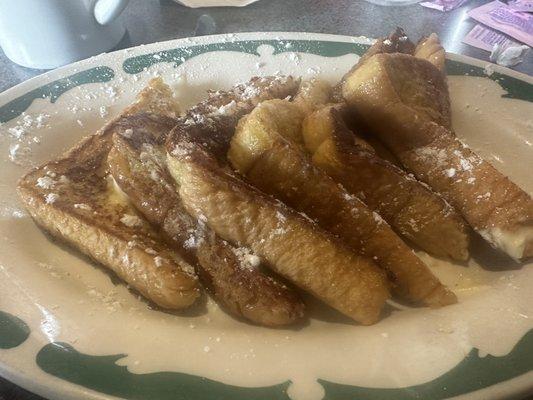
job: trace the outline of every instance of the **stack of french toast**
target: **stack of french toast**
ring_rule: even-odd
[[[304,291],[365,326],[378,321],[387,300],[392,296],[399,301],[416,306],[442,307],[458,301],[412,250],[412,246],[437,257],[467,261],[471,235],[476,234],[517,261],[533,256],[533,202],[531,197],[457,139],[451,126],[450,103],[444,68],[445,52],[434,34],[414,45],[400,29],[388,37],[377,41],[334,88],[318,80],[302,81],[289,76],[256,77],[227,91],[210,92],[207,99],[182,113],[171,89],[160,78],[152,80],[129,108],[61,157],[29,172],[19,181],[19,194],[36,223],[55,237],[64,240],[109,269],[148,300],[165,309],[183,309],[195,303],[204,288],[223,309],[238,318],[269,327],[289,325],[305,317],[305,305],[298,291]]]

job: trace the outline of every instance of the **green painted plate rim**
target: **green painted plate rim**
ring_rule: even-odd
[[[368,46],[368,40],[337,35],[293,32],[258,32],[253,33],[230,34],[214,35],[194,39],[201,44],[190,44],[187,38],[155,43],[127,50],[143,54],[129,56],[124,50],[102,55],[57,69],[24,82],[0,94],[0,123],[16,118],[38,98],[49,98],[52,104],[62,94],[74,87],[88,83],[107,82],[114,79],[115,71],[103,63],[118,55],[123,61],[121,65],[125,73],[141,73],[145,67],[162,62],[172,62],[176,66],[197,55],[217,51],[235,51],[257,54],[257,47],[264,44],[274,46],[274,54],[286,52],[304,52],[327,57],[337,57],[352,53],[361,55]],[[114,363],[124,355],[89,356],[78,352],[68,343],[51,343],[42,347],[36,356],[36,362],[42,370],[66,383],[59,388],[52,388],[50,384],[33,382],[21,376],[22,371],[10,370],[8,365],[0,365],[0,372],[9,379],[40,394],[57,398],[72,395],[95,399],[104,399],[113,396],[129,399],[230,399],[234,400],[247,399],[288,399],[286,392],[289,381],[270,387],[249,389],[223,384],[200,377],[180,373],[162,372],[147,374],[133,374]],[[388,389],[358,387],[319,380],[327,392],[324,399],[337,400],[360,398],[369,399],[427,399],[436,400],[468,393],[502,383],[533,370],[533,342],[533,330],[530,330],[516,345],[508,355],[501,357],[479,357],[477,349],[473,349],[458,365],[434,380],[408,388]],[[490,64],[494,72],[488,77],[498,83],[508,93],[504,96],[533,102],[533,78],[506,68]],[[15,348],[28,339],[30,328],[19,317],[0,311],[0,333],[11,332],[18,337],[3,338],[6,345],[0,351]],[[467,56],[447,54],[447,72],[452,75],[487,76],[484,68],[488,63]],[[102,376],[97,373],[86,375],[92,366],[116,376],[116,382],[125,380],[129,385],[102,384]],[[475,383],[470,379],[464,380],[465,371],[475,371]],[[463,388],[453,386],[455,381],[462,381]],[[182,397],[176,397],[176,388],[181,388]],[[82,388],[94,389],[97,393],[90,393]],[[292,43],[290,49],[283,46],[288,42]],[[78,371],[72,368],[77,365],[83,368]],[[149,382],[148,391],[142,389]],[[206,392],[198,388],[212,388]],[[533,389],[533,385],[522,389]]]

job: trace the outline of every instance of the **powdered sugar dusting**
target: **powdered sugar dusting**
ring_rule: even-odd
[[[48,204],[52,204],[56,202],[59,197],[60,196],[56,193],[49,193],[45,195],[45,202]]]
[[[473,174],[475,167],[482,163],[482,159],[474,153],[470,152],[467,147],[458,142],[460,145],[450,153],[443,149],[435,147],[430,145],[418,148],[414,150],[414,154],[419,160],[432,166],[431,169],[437,171],[441,170],[443,175],[449,178],[454,178],[454,182],[460,183],[465,179],[469,185],[475,182]]]
[[[198,218],[194,227],[187,230],[188,237],[182,245],[187,249],[195,249],[199,247],[203,243],[205,235],[206,229],[206,218],[201,213]]]
[[[36,187],[37,186],[44,189],[50,189],[54,186],[55,182],[51,177],[47,176],[44,176],[37,179]]]
[[[217,111],[218,114],[223,115],[229,115],[234,114],[238,106],[235,100],[232,100],[231,102],[225,105],[220,106]]]
[[[84,203],[76,203],[75,205],[74,203],[74,208],[80,209],[88,211],[91,211],[92,209],[93,208],[89,205]]]
[[[9,160],[18,165],[22,165],[31,164],[29,159],[33,146],[41,143],[41,137],[38,136],[40,129],[49,128],[48,122],[50,115],[46,113],[41,113],[34,115],[23,112],[18,119],[14,120],[14,125],[4,130],[0,128],[0,135],[11,141],[8,147],[8,154]]]
[[[450,168],[446,170],[445,169],[445,173],[447,177],[451,177],[455,176],[456,170],[455,168]]]
[[[129,214],[125,214],[120,218],[120,222],[129,227],[138,227],[143,225],[142,220],[137,216]]]
[[[186,249],[198,248],[198,239],[193,232],[189,237],[183,244]]]
[[[195,149],[195,145],[190,142],[182,141],[176,146],[175,146],[171,152],[171,155],[177,157],[186,157],[191,155]]]
[[[410,218],[407,222],[407,223],[412,230],[414,232],[418,232],[420,228],[419,227],[417,221],[416,221],[412,218]]]
[[[46,121],[50,118],[49,114],[42,113],[34,116],[24,113],[22,113],[20,118],[17,123],[14,127],[8,128],[8,132],[12,137],[16,139],[20,139],[35,129],[40,129],[44,127],[46,123]]]
[[[421,159],[427,160],[431,160],[435,162],[439,165],[444,165],[448,158],[446,151],[442,149],[429,146],[420,147],[415,150],[415,154]]]
[[[231,91],[221,91],[211,92],[209,98],[205,101],[190,109],[182,120],[185,125],[214,124],[217,118],[244,114],[250,111],[252,107],[257,105],[263,100],[268,98],[277,97],[278,93],[285,92],[292,85],[296,85],[296,81],[291,77],[277,75],[275,76],[255,78],[248,82],[237,84]]]
[[[466,171],[472,170],[472,164],[469,160],[462,158],[460,160],[460,165],[463,170]]]
[[[251,252],[250,248],[242,247],[237,248],[232,248],[233,252],[237,257],[240,262],[241,266],[250,269],[255,269],[259,266],[261,261],[259,257]]]
[[[120,135],[126,138],[131,138],[133,134],[133,130],[130,128],[120,131]]]
[[[385,222],[384,221],[382,217],[377,213],[374,211],[372,211],[372,215],[374,220],[377,224],[381,224]]]
[[[156,256],[155,258],[154,256],[154,262],[156,266],[157,267],[159,268],[163,266],[164,260],[164,258],[160,256]]]

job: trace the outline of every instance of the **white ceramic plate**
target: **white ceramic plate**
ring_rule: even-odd
[[[0,332],[0,375],[50,399],[107,399],[115,396],[130,399],[260,399],[327,400],[356,399],[442,399],[446,398],[491,399],[519,397],[533,390],[533,265],[514,265],[493,251],[477,249],[468,265],[455,265],[420,254],[438,276],[457,293],[460,303],[439,310],[415,309],[396,311],[376,325],[365,327],[343,323],[315,310],[309,324],[299,329],[266,329],[237,322],[209,302],[206,310],[184,316],[154,310],[76,252],[55,244],[32,223],[15,194],[16,181],[29,167],[55,157],[98,128],[132,100],[135,94],[155,75],[162,75],[177,91],[184,108],[204,98],[206,89],[227,88],[254,75],[281,73],[308,77],[317,75],[334,83],[352,66],[370,42],[363,38],[301,33],[252,33],[177,40],[101,55],[37,77],[0,94]],[[533,102],[533,79],[492,65],[487,76],[480,61],[450,54],[447,65],[453,110],[453,123],[459,137],[530,193],[533,189]]]

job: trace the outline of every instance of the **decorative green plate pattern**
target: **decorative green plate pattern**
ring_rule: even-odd
[[[50,98],[50,102],[53,103],[64,93],[73,88],[87,83],[108,82],[114,78],[114,72],[111,68],[104,66],[98,66],[57,80],[33,90],[11,101],[0,107],[0,123],[8,122],[12,119],[17,117],[23,113],[31,104],[35,99],[42,98]]]
[[[478,349],[473,349],[464,360],[455,367],[443,375],[427,383],[409,387],[390,389],[357,387],[319,380],[326,390],[325,400],[351,400],[355,399],[374,400],[408,400],[412,399],[425,400],[440,400],[479,390],[526,373],[533,370],[533,329],[521,339],[509,354],[499,357],[488,355],[480,358]]]
[[[343,42],[311,40],[288,40],[255,40],[215,43],[200,45],[181,47],[128,58],[123,63],[123,70],[130,74],[137,74],[155,64],[167,62],[172,63],[176,67],[201,54],[219,51],[230,51],[258,55],[257,48],[262,45],[268,45],[274,48],[274,55],[286,52],[299,52],[319,55],[325,57],[337,57],[349,54],[362,55],[369,46],[364,44]],[[22,96],[15,99],[0,107],[0,123],[7,122],[23,113],[36,98],[50,98],[50,102],[54,103],[60,95],[77,86],[88,83],[107,82],[113,79],[114,71],[106,66],[98,66],[55,81],[31,91]],[[496,72],[488,76],[508,91],[504,96],[533,102],[533,87],[516,78]],[[467,75],[488,77],[485,70],[479,67],[451,60],[446,60],[447,75]]]
[[[80,353],[71,346],[64,343],[52,343],[43,347],[36,357],[36,362],[45,372],[70,382],[104,393],[133,400],[290,400],[286,393],[289,382],[270,387],[248,388],[228,385],[205,378],[181,373],[169,372],[162,372],[146,374],[133,374],[125,367],[115,363],[126,355],[92,356]]]
[[[24,342],[28,337],[30,333],[30,330],[27,324],[19,318],[11,314],[1,311],[0,312],[0,349],[10,349],[18,346]]]
[[[146,68],[158,63],[165,62],[172,62],[176,67],[188,60],[198,55],[211,52],[228,51],[252,54],[259,56],[257,50],[259,46],[264,45],[272,46],[274,50],[273,55],[289,52],[296,52],[313,54],[325,57],[337,57],[349,54],[353,54],[362,55],[369,46],[357,43],[327,41],[309,40],[249,40],[241,41],[223,42],[182,47],[129,58],[124,61],[123,66],[124,71],[130,74],[140,73]]]
[[[165,400],[169,399],[206,400],[245,400],[286,400],[289,381],[273,386],[252,388],[233,386],[198,376],[175,372],[161,372],[145,374],[134,374],[125,367],[115,363],[126,355],[93,356],[80,353],[71,344],[56,342],[45,345],[36,356],[37,365],[45,372],[69,382],[110,395],[136,400]],[[366,399],[394,400],[415,399],[439,400],[485,388],[518,376],[533,370],[533,329],[520,340],[509,354],[501,357],[480,357],[477,349],[473,349],[458,365],[443,375],[429,382],[414,386],[394,389],[359,387],[319,380],[325,391],[324,399],[331,400]],[[121,65],[127,74],[138,74],[156,63],[173,63],[175,67],[201,54],[220,51],[245,53],[259,56],[258,47],[262,45],[273,46],[274,55],[286,52],[301,52],[327,57],[338,57],[349,54],[362,55],[369,45],[356,43],[321,40],[284,40],[252,40],[228,41],[180,47],[127,58]],[[32,90],[0,107],[0,123],[7,122],[20,115],[38,98],[50,98],[51,103],[68,90],[83,84],[111,81],[115,75],[113,69],[107,66],[97,66],[57,80]],[[18,346],[28,338],[30,330],[27,324],[13,315],[0,311],[0,349],[9,349]],[[504,96],[533,102],[533,85],[513,77],[496,72],[489,76],[507,92]],[[446,67],[449,75],[487,76],[483,68],[447,59]]]
[[[43,347],[37,356],[36,363],[46,372],[57,377],[103,393],[133,400],[285,400],[290,398],[285,394],[290,381],[272,387],[248,388],[227,385],[197,376],[173,372],[162,372],[146,374],[131,373],[126,367],[117,365],[117,361],[127,355],[93,356],[80,353],[66,343],[52,343]],[[533,370],[533,329],[523,337],[509,354],[498,358],[490,355],[480,358],[478,349],[473,349],[464,360],[451,370],[438,378],[426,383],[410,387],[390,389],[380,388],[368,388],[346,385],[319,380],[325,391],[324,400],[351,400],[355,399],[374,400],[440,400],[481,389],[515,377]]]

